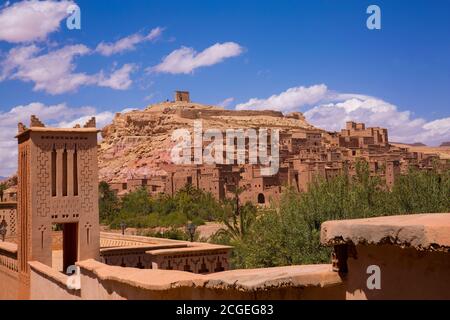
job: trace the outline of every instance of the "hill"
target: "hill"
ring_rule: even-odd
[[[286,116],[277,111],[243,111],[227,110],[219,107],[180,101],[175,102],[165,102],[152,105],[143,110],[136,110],[122,114],[117,113],[111,124],[102,129],[102,140],[99,150],[99,171],[100,179],[109,182],[116,180],[120,181],[135,175],[141,176],[145,175],[149,176],[163,174],[159,165],[170,162],[170,150],[174,144],[171,140],[172,131],[179,128],[185,128],[192,132],[194,120],[202,120],[203,130],[209,128],[216,128],[222,130],[230,128],[278,128],[282,130],[315,129],[312,125],[308,124],[301,113],[293,113]]]

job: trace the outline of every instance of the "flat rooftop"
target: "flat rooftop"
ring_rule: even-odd
[[[201,249],[205,250],[225,249],[229,249],[232,247],[201,242],[193,242],[151,237],[139,236],[124,235],[116,233],[100,232],[100,246],[101,250],[119,248],[131,248],[129,247],[137,248],[142,247],[148,248],[148,250],[154,250],[176,248],[185,248],[190,250]]]

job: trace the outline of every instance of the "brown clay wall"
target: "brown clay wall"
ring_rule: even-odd
[[[65,275],[39,262],[30,262],[31,273],[30,278],[30,300],[80,300],[80,290],[68,290],[67,283],[68,276]]]
[[[281,112],[269,110],[262,111],[242,110],[238,111],[232,110],[209,110],[187,109],[180,109],[178,112],[179,116],[189,119],[206,118],[210,117],[225,116],[229,116],[238,117],[240,116],[245,117],[260,116],[283,117],[283,115]]]
[[[63,237],[62,231],[55,231],[53,232],[52,233],[52,250],[62,250],[63,248],[63,240],[62,235]]]
[[[450,254],[447,252],[440,252],[420,251],[413,248],[402,248],[398,246],[387,245],[356,245],[356,258],[348,258],[348,272],[346,284],[347,290],[346,299],[450,299]],[[376,265],[380,267],[381,275],[381,290],[368,290],[366,281],[369,276],[366,268],[371,265]]]
[[[294,288],[288,287],[256,292],[246,292],[233,289],[212,289],[200,287],[186,287],[174,288],[167,290],[150,290],[141,288],[136,286],[111,280],[100,280],[91,273],[86,271],[82,276],[82,299],[95,300],[95,299],[106,300],[212,300],[313,300],[317,299],[324,300],[337,300],[346,298],[342,286],[326,287],[327,288],[315,287]]]
[[[4,266],[0,264],[0,300],[12,300],[17,299],[18,295],[18,273],[10,270]]]
[[[4,300],[17,299],[18,295],[18,283],[17,260],[17,251],[14,249],[10,249],[16,245],[14,245],[4,242],[0,242],[0,253],[0,300]]]
[[[139,300],[148,299],[156,300],[169,299],[191,299],[196,300],[213,299],[238,299],[257,300],[270,299],[297,300],[320,299],[324,300],[331,299],[345,299],[345,289],[337,274],[330,271],[330,267],[322,265],[304,267],[310,269],[299,277],[294,274],[286,279],[282,279],[269,273],[272,269],[248,270],[237,270],[213,274],[206,276],[176,271],[152,270],[141,270],[132,268],[122,269],[116,267],[104,266],[96,262],[87,261],[81,263],[81,299],[101,299],[110,300],[135,299]],[[263,279],[260,284],[251,285],[244,288],[239,285],[240,281],[249,277],[248,272],[260,272],[260,277],[254,281]]]

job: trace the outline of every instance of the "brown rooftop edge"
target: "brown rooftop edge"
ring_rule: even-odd
[[[330,246],[347,243],[360,244],[392,244],[403,247],[412,247],[418,250],[435,251],[450,251],[450,213],[437,213],[435,214],[425,214],[405,215],[336,221],[328,221],[322,224],[321,235],[321,240],[322,244]]]

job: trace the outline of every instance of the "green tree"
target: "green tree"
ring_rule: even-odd
[[[292,190],[284,192],[281,200],[279,209],[266,210],[259,215],[252,226],[246,238],[236,243],[234,252],[232,258],[233,267],[244,268],[268,267],[297,264],[304,264],[324,262],[329,260],[329,250],[320,246],[320,223],[315,223],[309,214],[307,215],[299,208],[298,204],[302,195]]]
[[[248,268],[300,264],[329,262],[330,249],[320,246],[320,229],[323,222],[329,220],[360,218],[387,215],[432,212],[450,212],[450,172],[436,169],[426,171],[412,170],[406,175],[398,177],[391,192],[387,187],[385,181],[376,176],[371,176],[367,163],[359,162],[356,166],[356,176],[350,177],[345,173],[332,179],[327,180],[317,177],[312,181],[307,192],[300,193],[291,189],[283,193],[279,207],[272,206],[271,210],[260,211],[244,237],[233,237],[235,249],[232,256],[232,263],[234,267]],[[215,241],[224,243],[222,239],[216,238]]]
[[[440,173],[436,168],[428,171],[415,169],[411,169],[407,175],[401,176],[395,184],[392,191],[392,195],[397,205],[397,213],[421,213],[450,212],[450,169]]]
[[[222,210],[219,210],[216,215],[217,219],[225,225],[225,228],[221,228],[214,237],[227,239],[231,243],[242,241],[246,236],[251,228],[252,225],[256,218],[257,210],[255,206],[252,203],[248,202],[241,206],[240,196],[244,190],[243,188],[236,188],[233,199],[227,199],[223,201]]]
[[[4,192],[5,190],[6,192],[7,187],[6,183],[1,183],[0,186],[0,201],[3,202]]]
[[[111,190],[109,185],[103,181],[99,183],[99,214],[101,223],[108,223],[112,221],[116,217],[118,213],[120,208],[119,201],[114,191]]]
[[[222,209],[220,204],[211,194],[195,188],[190,185],[187,185],[172,196],[162,194],[153,198],[149,196],[147,190],[143,188],[137,190],[129,193],[123,197],[119,205],[119,213],[111,222],[110,226],[113,228],[119,228],[122,221],[130,227],[143,228],[150,228],[159,226],[179,228],[186,225],[189,221],[197,225],[203,224],[207,221],[212,221],[218,211]]]

